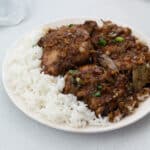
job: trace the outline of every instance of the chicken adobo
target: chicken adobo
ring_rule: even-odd
[[[88,108],[95,112],[95,113],[98,118],[100,114],[103,117],[107,116],[111,122],[115,121],[119,117],[121,118],[126,116],[132,112],[139,104],[141,100],[140,97],[145,94],[150,95],[150,51],[148,46],[132,34],[132,30],[130,28],[119,26],[115,24],[110,21],[103,21],[103,25],[99,26],[95,21],[87,21],[83,24],[72,24],[55,29],[49,29],[46,35],[39,40],[38,45],[43,48],[43,55],[41,59],[42,61],[41,65],[43,69],[44,73],[56,76],[59,75],[63,75],[65,78],[65,86],[62,93],[68,94],[70,93],[76,95],[77,99],[86,103]]]

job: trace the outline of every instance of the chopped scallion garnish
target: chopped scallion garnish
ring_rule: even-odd
[[[78,73],[78,70],[69,70],[69,73],[73,75],[74,74]]]
[[[96,97],[100,97],[101,96],[101,92],[99,91],[96,92],[92,94],[92,95]]]
[[[97,87],[98,90],[101,90],[102,88],[101,84],[100,86],[99,84]]]
[[[115,41],[118,42],[123,42],[124,40],[124,38],[120,36],[119,36],[115,38]]]
[[[105,39],[101,38],[100,38],[98,42],[98,45],[102,46],[106,46],[107,43]]]
[[[68,27],[72,27],[73,25],[74,24],[69,24]]]

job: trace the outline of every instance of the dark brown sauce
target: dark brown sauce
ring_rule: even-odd
[[[61,75],[65,75],[65,86],[63,90],[65,94],[71,93],[77,96],[78,100],[84,101],[91,110],[95,112],[96,116],[108,116],[110,121],[114,121],[118,117],[124,117],[133,112],[134,109],[140,104],[139,95],[148,94],[150,95],[150,52],[148,46],[139,41],[136,37],[132,35],[132,30],[128,28],[119,26],[114,24],[110,21],[103,22],[103,26],[99,27],[95,21],[86,21],[84,24],[63,26],[57,29],[50,29],[48,33],[43,37],[42,37],[38,43],[39,46],[43,48],[42,64],[40,65],[44,68],[43,70],[46,74],[55,75],[53,76]]]

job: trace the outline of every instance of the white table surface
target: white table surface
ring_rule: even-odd
[[[46,127],[30,119],[21,112],[12,104],[5,91],[2,84],[1,77],[1,71],[0,74],[0,150],[85,150],[150,150],[150,114],[143,119],[136,123],[125,128],[110,132],[106,133],[87,135],[67,133]],[[150,37],[150,0],[52,0],[29,0],[30,7],[30,11],[26,20],[19,25],[13,27],[5,28],[0,27],[0,72],[2,67],[2,62],[7,48],[15,41],[25,33],[29,31],[42,24],[47,23],[53,20],[57,19],[73,17],[99,17],[105,19],[111,19],[115,21],[118,21],[127,23],[143,32]]]

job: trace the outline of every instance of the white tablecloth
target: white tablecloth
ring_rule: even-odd
[[[146,116],[145,118],[138,122],[125,128],[110,132],[106,133],[87,135],[67,133],[46,127],[28,118],[13,105],[7,95],[3,87],[1,79],[0,78],[0,150],[150,150],[150,115]],[[150,0],[83,0],[33,0],[29,2],[29,7],[28,16],[25,21],[18,25],[17,26],[0,28],[0,72],[2,67],[2,62],[7,48],[12,45],[14,41],[21,37],[23,34],[40,25],[51,21],[57,19],[73,17],[99,17],[105,19],[110,19],[124,23],[126,23],[138,29],[143,32],[150,37]],[[0,77],[1,78],[1,72]]]

